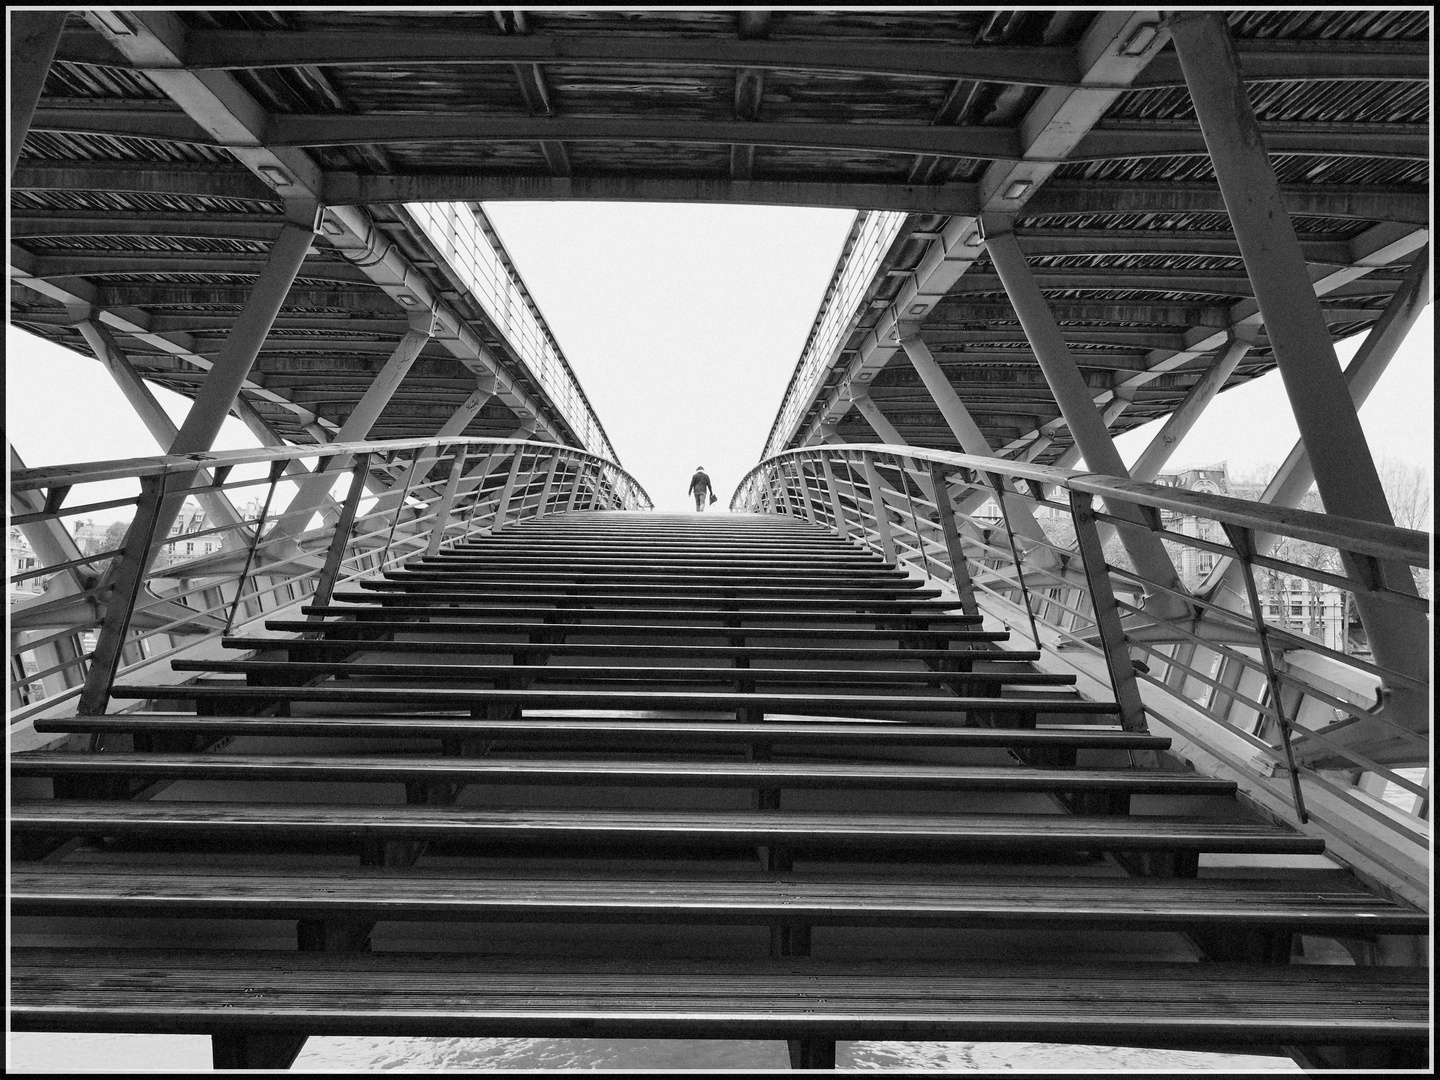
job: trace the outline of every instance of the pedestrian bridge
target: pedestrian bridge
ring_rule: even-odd
[[[1430,690],[1429,534],[1396,526],[1355,413],[1429,300],[1429,12],[670,11],[344,11],[12,13],[11,323],[102,363],[166,453],[123,461],[11,464],[11,520],[39,561],[10,579],[44,586],[11,612],[12,1024],[16,1030],[205,1033],[219,1068],[287,1067],[311,1034],[781,1039],[796,1067],[832,1067],[853,1039],[1044,1041],[1285,1054],[1307,1067],[1425,1068],[1429,1046]],[[722,516],[655,514],[638,463],[623,466],[481,205],[503,199],[735,202],[855,208],[857,215],[764,447]],[[1227,389],[1279,368],[1301,439],[1258,501],[1155,484],[1171,450]],[[1339,647],[1308,632],[1276,603],[1276,581],[1342,602]],[[117,547],[82,551],[72,522],[118,506],[133,517]],[[203,510],[207,554],[176,552],[171,529],[188,498]],[[1161,431],[1128,468],[1113,437],[1158,419]],[[254,432],[259,450],[212,449],[232,413]],[[193,399],[177,428],[150,387]],[[1333,343],[1358,334],[1364,343],[1342,371]],[[117,479],[139,494],[93,495]]]

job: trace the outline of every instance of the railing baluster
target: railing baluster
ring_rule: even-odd
[[[1298,820],[1303,824],[1308,821],[1291,744],[1290,720],[1286,717],[1281,691],[1281,686],[1268,638],[1268,631],[1254,579],[1252,559],[1255,553],[1253,531],[1222,522],[1222,527],[1242,566],[1242,576],[1251,612],[1251,620],[1260,640],[1260,652],[1263,660],[1275,715],[1280,732],[1290,778],[1291,791]]]
[[[884,555],[887,561],[898,564],[897,552],[891,530],[881,482],[871,454],[866,451],[862,459],[867,484],[871,494],[872,512],[875,516],[878,535]]]
[[[370,453],[358,455],[352,470],[352,480],[328,549],[326,559],[319,576],[315,592],[312,597],[312,604],[318,607],[329,605],[335,584],[338,578],[345,550],[349,543],[370,464]],[[397,521],[404,508],[404,496],[393,512]],[[313,613],[307,617],[309,621],[322,621],[326,617],[318,613]],[[387,540],[386,552],[390,546]]]
[[[427,548],[427,555],[433,556],[437,554],[449,525],[465,458],[464,447],[456,447],[456,455],[449,473],[444,491],[435,512],[435,519],[432,523]]]
[[[951,564],[952,580],[962,605],[962,612],[967,615],[974,616],[980,613],[953,506],[950,499],[948,483],[944,474],[944,467],[936,463],[931,463],[930,470],[936,497],[942,535]]]
[[[248,578],[260,541],[270,506],[280,478],[284,472],[287,461],[271,462],[270,473],[270,480],[260,514],[256,522],[254,534],[248,547],[247,558],[237,581],[235,596],[227,615],[224,631],[228,636],[233,627],[235,615],[241,601]]]
[[[995,492],[996,501],[1000,509],[1003,523],[1012,557],[1018,583],[1031,631],[1032,638],[1037,649],[1042,648],[1029,592],[1024,575],[1022,558],[1009,517],[1001,478],[999,473],[986,473]]]
[[[1130,731],[1147,731],[1148,727],[1132,660],[1130,655],[1097,528],[1092,496],[1086,493],[1071,491],[1069,497],[1082,566],[1090,592],[1091,604],[1114,694],[1120,710],[1122,727]]]
[[[77,707],[78,715],[103,715],[106,710],[135,605],[142,591],[146,573],[157,551],[154,540],[164,505],[168,499],[167,482],[171,474],[167,471],[143,478],[134,518],[125,538],[123,553],[114,568],[114,583],[108,598],[95,649]]]

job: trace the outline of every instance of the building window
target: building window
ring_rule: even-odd
[[[1270,615],[1278,616],[1281,612],[1280,604],[1277,602],[1273,602],[1268,605],[1268,611]]]
[[[185,554],[192,554],[194,550],[194,544],[188,541],[185,545]]]
[[[1290,616],[1299,617],[1303,615],[1303,604],[1300,602],[1292,602],[1290,605]]]

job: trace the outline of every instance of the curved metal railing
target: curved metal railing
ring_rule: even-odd
[[[389,569],[406,558],[530,518],[572,510],[653,508],[640,484],[612,461],[573,447],[516,440],[434,438],[259,449],[18,469],[11,475],[12,524],[35,534],[41,548],[71,555],[10,576],[10,587],[44,581],[45,590],[11,605],[11,729],[38,715],[65,709],[104,713],[115,677],[154,667],[152,677],[165,678],[160,661],[205,648],[238,628],[303,604],[325,604],[337,585]],[[66,519],[128,509],[134,513],[121,547],[78,555]],[[89,486],[117,480],[139,481],[139,495],[84,501],[75,496]],[[199,515],[176,519],[186,499],[205,506],[204,527],[185,530]],[[330,484],[312,479],[305,460],[333,478]],[[234,510],[235,497],[250,498],[243,511]]]
[[[1429,763],[1428,659],[1419,673],[1332,647],[1288,624],[1289,611],[1263,597],[1265,578],[1289,577],[1401,618],[1425,641],[1429,630],[1428,601],[1416,594],[1411,569],[1428,569],[1428,533],[1087,473],[906,446],[832,444],[788,451],[762,461],[742,480],[731,500],[731,510],[790,514],[824,526],[939,584],[962,600],[963,610],[1013,625],[1043,651],[1042,665],[1078,671],[1091,692],[1115,694],[1124,726],[1135,730],[1156,721],[1178,736],[1176,747],[1244,780],[1241,790],[1300,825],[1313,820],[1329,835],[1355,838],[1359,819],[1405,849],[1428,845],[1428,775],[1418,783],[1411,768]],[[1177,580],[1141,576],[1129,554],[1141,541],[1161,544],[1171,559],[1190,549],[1202,558],[1200,569],[1232,559],[1238,571],[1208,595],[1195,595]],[[1272,536],[1308,545],[1312,556],[1299,563],[1268,553]],[[1408,812],[1377,796],[1385,791],[1415,795]]]

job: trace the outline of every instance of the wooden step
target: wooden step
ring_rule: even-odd
[[[822,622],[867,622],[874,623],[947,621],[975,628],[983,617],[951,614],[962,606],[960,601],[920,600],[910,601],[842,601],[770,599],[673,597],[638,597],[629,605],[624,597],[558,593],[533,595],[454,591],[446,594],[336,590],[332,600],[344,602],[320,607],[308,605],[301,609],[307,613],[346,615],[362,609],[389,611],[399,609],[421,616],[513,613],[522,615],[555,613],[616,617],[716,619],[740,617],[755,620],[818,620]]]
[[[881,856],[888,852],[1044,854],[1079,852],[1254,853],[1305,855],[1323,854],[1324,842],[1284,828],[1259,823],[1203,820],[1190,817],[1040,814],[842,814],[801,811],[627,810],[600,808],[495,809],[459,806],[164,801],[55,800],[14,800],[10,819],[11,835],[96,836],[178,840],[188,843],[234,845],[255,839],[333,845],[423,840],[522,845],[533,851],[546,844],[599,849],[616,846],[692,849],[770,845]]]
[[[728,961],[662,960],[607,961],[445,954],[19,948],[12,951],[11,1022],[15,1030],[215,1033],[257,1031],[326,1035],[498,1037],[1007,1040],[1130,1045],[1323,1043],[1398,1043],[1422,1052],[1428,1038],[1428,974],[1425,969],[1229,964],[1022,964],[825,961],[803,958]]]
[[[513,571],[430,571],[408,570],[387,572],[382,579],[363,580],[358,583],[362,588],[431,590],[493,588],[501,591],[579,588],[597,592],[633,590],[660,593],[688,593],[701,596],[717,595],[905,599],[916,597],[937,597],[943,595],[941,589],[926,587],[919,578],[900,577],[892,583],[838,581],[822,585],[798,584],[784,575],[755,579],[743,578],[733,582],[700,574],[689,580],[669,575],[609,574],[601,575],[525,574]]]
[[[987,692],[997,694],[1004,685],[1071,686],[1077,681],[1073,675],[1032,672],[941,672],[926,670],[756,668],[478,664],[424,664],[361,662],[313,662],[241,660],[172,660],[172,670],[217,673],[240,673],[277,681],[278,676],[291,675],[295,685],[321,675],[361,676],[369,678],[512,681],[517,679],[548,681],[593,682],[640,681],[658,683],[816,683],[827,685],[919,684],[970,687],[973,693],[964,696],[984,696]]]
[[[246,702],[256,705],[275,702],[310,703],[362,703],[403,709],[482,708],[491,705],[512,705],[518,708],[744,710],[756,720],[766,713],[857,716],[914,711],[942,713],[933,723],[965,723],[966,713],[1032,716],[1036,714],[1113,715],[1118,711],[1116,704],[1054,697],[977,697],[863,694],[784,693],[769,691],[737,692],[610,689],[570,690],[539,688],[452,689],[428,687],[290,686],[207,685],[193,683],[180,685],[125,685],[112,688],[112,697],[126,699]]]
[[[444,562],[423,558],[406,562],[406,569],[396,572],[421,577],[487,578],[500,575],[542,579],[560,576],[568,580],[605,581],[657,580],[662,582],[717,581],[789,583],[804,580],[829,584],[876,585],[904,587],[906,582],[923,583],[902,570],[882,567],[861,570],[808,568],[801,575],[792,570],[775,570],[764,567],[750,568],[723,565],[648,571],[640,566],[620,569],[587,568],[582,574],[567,561],[539,570],[529,561],[507,560],[502,564],[482,559]]]
[[[96,716],[36,718],[35,729],[42,733],[124,733],[361,738],[527,741],[556,745],[585,746],[662,743],[680,749],[720,744],[737,746],[916,747],[1120,750],[1168,750],[1170,738],[1103,727],[976,728],[931,726],[888,721],[768,721],[757,723],[636,716],[601,719],[537,715],[511,720],[434,716],[316,716],[292,717],[217,716],[139,712]]]
[[[990,647],[970,649],[900,649],[877,646],[737,646],[719,643],[702,645],[585,643],[546,643],[542,645],[513,641],[401,641],[376,639],[371,637],[343,640],[319,638],[235,636],[221,639],[225,647],[237,649],[347,652],[365,651],[478,654],[524,654],[538,652],[559,656],[592,655],[603,657],[668,657],[694,659],[721,658],[750,661],[801,660],[843,660],[867,663],[918,662],[962,665],[960,670],[975,663],[1015,666],[1040,659],[1036,650],[1001,650]],[[308,630],[344,625],[333,623],[300,623]]]
[[[464,632],[545,635],[651,636],[666,639],[682,636],[735,637],[802,637],[806,639],[891,641],[899,639],[939,642],[993,642],[1009,640],[1009,633],[966,629],[969,623],[942,629],[742,626],[738,627],[693,625],[495,621],[453,618],[431,621],[370,617],[319,622],[285,619],[265,620],[268,630],[333,633],[369,633],[452,634]],[[305,606],[303,612],[317,612],[316,608]]]
[[[966,792],[1068,792],[1128,795],[1234,795],[1237,784],[1189,772],[1166,770],[1043,769],[1016,766],[850,765],[760,762],[708,762],[418,758],[411,756],[293,754],[71,753],[28,752],[11,755],[11,775],[29,777],[112,776],[131,778],[321,782],[600,785],[765,789],[885,789]]]
[[[468,596],[540,596],[612,598],[619,597],[639,597],[647,600],[669,597],[685,600],[771,602],[782,600],[788,603],[824,601],[831,605],[850,603],[860,605],[880,601],[898,603],[930,603],[943,595],[940,589],[902,586],[891,588],[829,586],[825,587],[803,587],[776,585],[685,584],[672,582],[649,584],[625,582],[593,583],[583,577],[568,583],[510,581],[500,576],[492,580],[458,580],[454,575],[438,575],[431,579],[388,575],[385,579],[358,581],[361,590],[380,593],[452,594]]]
[[[18,916],[253,918],[285,919],[362,916],[378,919],[505,922],[572,921],[726,924],[784,922],[812,926],[904,926],[1152,931],[1263,929],[1320,934],[1428,934],[1429,915],[1352,888],[1307,888],[1290,881],[1069,877],[1058,881],[1029,877],[926,880],[846,876],[721,879],[490,876],[440,870],[399,872],[360,867],[321,873],[282,869],[243,872],[191,867],[180,873],[146,866],[21,864],[11,869],[11,912]]]

